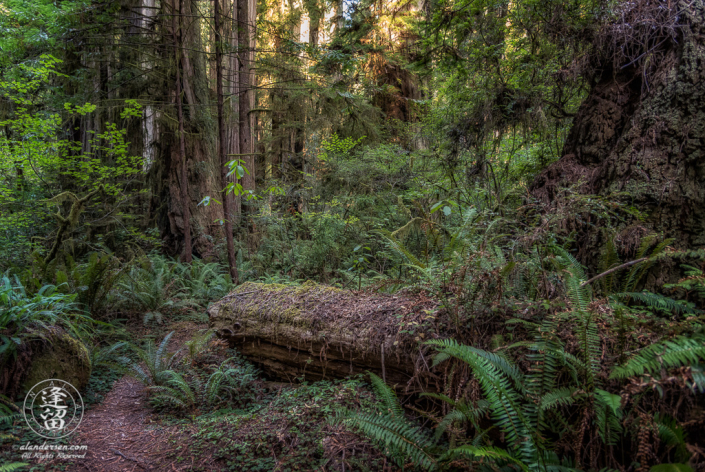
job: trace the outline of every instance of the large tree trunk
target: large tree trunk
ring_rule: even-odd
[[[614,50],[633,51],[615,67],[606,67],[577,113],[572,130],[566,142],[562,158],[539,175],[532,185],[532,194],[548,202],[557,199],[561,188],[582,181],[579,192],[606,196],[620,193],[621,200],[647,213],[646,220],[625,226],[615,239],[616,246],[628,258],[636,240],[647,231],[663,232],[666,237],[675,237],[678,245],[685,247],[702,246],[705,242],[705,70],[705,3],[681,1],[673,4],[640,2],[625,5],[625,9],[653,7],[666,12],[661,18],[649,19],[643,11],[625,11],[626,16],[640,15],[646,31],[660,31],[653,24],[662,26],[666,20],[679,21],[681,25],[671,25],[674,37],[655,37],[646,42],[648,49],[643,51],[631,42],[639,31],[637,23],[624,24],[622,29],[633,28],[621,44],[616,36]],[[592,228],[581,228],[578,235],[582,261],[592,265],[597,260],[600,248],[611,235],[600,235]]]
[[[222,227],[215,222],[223,217],[222,206],[214,204],[206,206],[197,204],[206,196],[215,197],[214,193],[220,186],[219,158],[211,144],[214,132],[210,125],[206,107],[210,102],[206,88],[196,85],[206,83],[206,68],[192,52],[199,49],[198,20],[194,20],[196,11],[191,0],[172,0],[162,3],[161,29],[171,40],[173,27],[171,13],[179,9],[178,2],[181,6],[182,15],[191,22],[190,27],[181,28],[180,75],[186,105],[182,111],[184,132],[179,132],[179,120],[171,107],[155,112],[154,140],[157,144],[154,150],[154,162],[149,169],[152,186],[150,213],[157,223],[165,252],[171,255],[182,254],[184,250],[186,220],[185,215],[189,215],[193,254],[203,258],[213,259],[216,255],[213,241],[222,237]],[[162,102],[171,103],[177,101],[176,78],[176,68],[170,78],[164,84]],[[163,50],[165,62],[173,63],[174,53],[170,39]],[[188,195],[185,200],[182,191],[184,173],[187,179],[186,186]],[[183,151],[187,159],[186,169],[180,156]],[[184,137],[184,150],[181,149],[181,136]]]
[[[181,81],[181,65],[180,56],[182,35],[181,32],[182,13],[181,9],[183,1],[179,1],[179,6],[178,29],[176,11],[172,17],[172,21],[176,75],[175,87],[176,89],[176,97],[177,115],[179,131],[179,160],[181,169],[179,181],[180,186],[183,214],[184,248],[182,254],[182,261],[189,263],[192,261],[192,245],[190,227],[190,213],[188,187],[188,165],[185,147],[185,141],[184,120],[182,104]]]
[[[255,2],[251,0],[237,0],[238,20],[238,49],[240,60],[238,73],[239,77],[239,133],[240,151],[244,164],[248,171],[242,179],[243,189],[255,191],[255,161],[251,121],[250,117],[254,92],[252,77],[254,53],[251,39],[254,34],[253,16],[251,10],[255,6]]]

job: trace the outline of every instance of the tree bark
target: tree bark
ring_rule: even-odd
[[[603,195],[622,200],[625,205],[636,207],[647,215],[646,220],[622,224],[616,236],[597,231],[594,226],[578,226],[579,259],[594,268],[607,238],[612,238],[623,258],[632,258],[640,238],[648,231],[655,231],[676,239],[676,245],[683,247],[705,246],[705,125],[705,68],[705,3],[681,1],[671,4],[679,22],[677,38],[656,42],[660,49],[652,48],[636,62],[625,59],[615,66],[607,63],[578,112],[563,150],[563,157],[540,174],[531,186],[532,195],[550,203],[560,197],[562,188],[581,182],[579,193]],[[627,39],[616,50],[631,50]]]
[[[237,0],[237,10],[238,20],[237,27],[239,66],[238,74],[239,96],[239,110],[238,119],[240,151],[243,155],[244,165],[249,173],[244,175],[242,179],[243,188],[247,191],[255,191],[255,158],[253,151],[252,132],[250,114],[252,103],[251,97],[254,92],[250,76],[253,59],[253,52],[251,46],[251,39],[252,31],[250,6],[251,0]]]
[[[181,258],[183,262],[190,263],[192,260],[192,248],[190,228],[190,214],[188,188],[188,166],[185,148],[185,140],[184,121],[182,105],[181,88],[181,75],[180,71],[181,67],[179,57],[181,49],[181,25],[182,3],[180,0],[179,7],[178,34],[177,31],[177,23],[176,12],[173,12],[172,19],[172,29],[174,40],[175,68],[176,68],[176,95],[177,115],[179,131],[179,159],[181,168],[180,187],[182,196],[183,216],[184,246]]]
[[[214,0],[214,14],[216,49],[216,83],[217,105],[217,114],[219,141],[218,147],[220,159],[221,172],[222,200],[224,212],[223,216],[229,267],[232,283],[236,285],[239,284],[239,280],[234,248],[232,220],[233,216],[230,203],[228,198],[227,183],[227,160],[224,120],[223,111],[224,103],[222,83],[222,47],[221,24],[219,0]]]

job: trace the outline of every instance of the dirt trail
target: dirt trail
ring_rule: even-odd
[[[177,426],[162,426],[152,414],[146,403],[146,393],[143,385],[138,381],[129,377],[124,377],[117,382],[101,404],[87,412],[72,443],[88,447],[85,459],[77,460],[69,466],[69,470],[94,472],[101,471],[131,471],[135,470],[168,471],[190,470],[192,464],[181,462],[177,466],[175,457],[169,458],[176,448],[175,441],[182,432]]]
[[[76,433],[71,440],[72,445],[87,446],[85,458],[72,460],[54,459],[45,465],[47,471],[61,470],[74,472],[131,472],[135,471],[176,472],[196,469],[203,470],[219,470],[218,465],[212,462],[212,454],[195,465],[193,456],[189,452],[189,437],[198,428],[194,425],[163,425],[163,416],[156,413],[149,405],[145,386],[139,381],[129,376],[125,376],[116,382],[100,404],[85,412],[83,419]],[[203,326],[193,323],[182,323],[172,326],[176,332],[169,345],[171,353],[176,351]],[[68,451],[69,454],[83,454],[84,451]]]

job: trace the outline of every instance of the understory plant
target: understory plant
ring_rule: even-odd
[[[164,315],[172,311],[187,308],[192,308],[197,305],[188,298],[188,294],[183,289],[177,270],[179,264],[162,257],[153,257],[146,258],[134,265],[125,273],[117,287],[118,302],[122,305],[142,313],[145,325],[152,321],[158,324],[163,322]]]
[[[27,338],[43,338],[53,326],[59,326],[69,331],[73,336],[80,337],[86,334],[88,328],[93,324],[94,320],[80,311],[75,301],[77,295],[58,292],[56,285],[44,285],[34,294],[29,293],[18,277],[5,274],[0,279],[0,359],[4,360],[14,356],[18,348]]]
[[[125,356],[118,357],[118,362],[126,369],[128,373],[136,378],[146,386],[157,386],[164,385],[170,378],[169,370],[175,362],[177,358],[178,351],[171,353],[167,349],[174,332],[172,331],[165,336],[157,347],[152,339],[147,339],[143,347],[133,343],[127,345],[132,355],[131,357]]]
[[[675,382],[682,382],[684,389],[673,393],[680,395],[698,395],[705,392],[705,335],[694,333],[665,339],[633,352],[620,363],[618,353],[605,353],[604,320],[592,307],[593,295],[582,268],[570,254],[560,248],[554,248],[554,265],[561,274],[567,301],[567,310],[547,315],[539,324],[518,317],[509,321],[533,333],[533,340],[521,341],[491,351],[462,344],[452,339],[426,341],[436,349],[433,366],[449,361],[467,367],[483,396],[472,401],[464,397],[454,399],[440,393],[430,393],[425,396],[446,404],[449,413],[437,421],[435,438],[431,439],[405,417],[392,390],[372,375],[372,380],[385,411],[376,415],[348,413],[341,420],[384,444],[398,464],[409,462],[428,470],[442,469],[459,460],[479,469],[509,468],[530,471],[564,470],[594,468],[601,464],[617,468],[636,463],[636,467],[645,468],[660,452],[662,460],[686,462],[690,456],[683,427],[675,418],[664,411],[655,410],[650,395],[662,395]],[[636,455],[617,458],[610,450],[630,442],[639,444]],[[646,443],[652,429],[663,446],[659,453]],[[569,452],[557,453],[557,443],[570,445]],[[569,333],[574,340],[570,350],[563,339]],[[682,381],[673,375],[673,369],[681,369]],[[442,442],[445,432],[449,442]]]
[[[255,370],[250,364],[237,362],[238,358],[230,358],[225,360],[215,369],[210,373],[202,369],[182,364],[164,373],[166,379],[163,385],[154,385],[149,387],[152,403],[157,406],[165,406],[193,414],[197,410],[206,410],[234,401],[255,379]]]

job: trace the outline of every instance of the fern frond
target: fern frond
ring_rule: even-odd
[[[679,314],[701,314],[703,310],[695,309],[694,304],[679,300],[675,300],[660,294],[645,291],[643,292],[623,292],[611,295],[612,298],[620,300],[636,300],[649,307],[657,310]]]
[[[521,386],[524,380],[523,374],[519,368],[508,359],[500,355],[470,346],[460,344],[456,341],[452,339],[435,340],[428,342],[441,348],[441,352],[434,357],[433,365],[435,366],[444,361],[450,356],[455,357],[459,357],[451,353],[448,349],[454,352],[467,351],[485,359],[514,382],[517,386]]]
[[[529,471],[527,465],[503,449],[496,447],[484,446],[486,447],[478,447],[470,445],[463,445],[448,451],[440,460],[450,460],[459,456],[463,456],[471,458],[488,458],[496,462],[505,463],[512,463],[517,465],[524,471]]]
[[[534,444],[527,428],[529,424],[524,417],[521,405],[521,400],[516,391],[512,388],[508,379],[497,366],[484,357],[479,355],[474,348],[458,344],[452,340],[433,340],[426,343],[436,346],[444,353],[464,361],[472,370],[475,377],[479,382],[485,396],[490,405],[490,409],[497,424],[505,433],[510,443],[515,450],[521,450],[524,456],[535,456]]]
[[[169,342],[171,338],[175,332],[173,331],[166,335],[160,344],[155,354],[155,365],[157,369],[161,368],[165,352],[167,348]]]
[[[701,336],[690,338],[681,336],[668,341],[653,344],[642,350],[625,364],[614,369],[609,378],[622,379],[646,373],[651,373],[667,368],[693,365],[705,360],[705,337]]]
[[[373,388],[377,396],[382,402],[386,411],[393,417],[402,418],[403,416],[403,410],[394,390],[385,383],[383,379],[369,371],[369,374]]]
[[[17,471],[21,469],[30,465],[29,463],[6,463],[8,464],[4,464],[0,465],[0,472],[12,472]]]
[[[359,428],[365,435],[382,442],[393,451],[402,456],[410,458],[416,465],[428,470],[435,470],[437,462],[433,454],[429,451],[433,443],[419,428],[411,426],[405,419],[384,415],[360,413],[349,413],[337,420],[348,426]],[[403,467],[403,463],[398,464]]]
[[[542,397],[539,407],[542,412],[560,406],[568,406],[574,403],[579,398],[577,389],[568,387],[563,387],[548,393]]]
[[[390,232],[383,229],[377,230],[389,243],[392,248],[399,253],[405,257],[410,261],[412,265],[422,270],[427,269],[427,265],[422,262],[410,251]]]
[[[685,440],[686,433],[673,417],[663,414],[657,413],[654,417],[654,423],[657,425],[660,439],[670,448],[676,448],[676,460],[687,460],[689,456]]]

